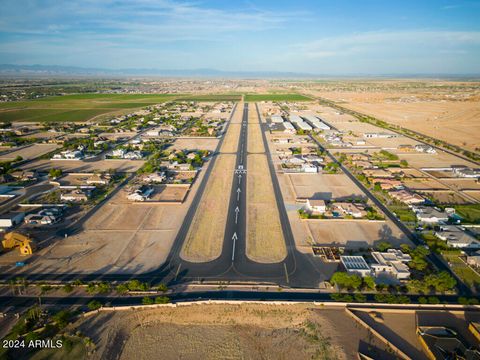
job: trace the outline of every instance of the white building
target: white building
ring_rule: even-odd
[[[399,280],[406,279],[410,278],[410,273],[409,268],[406,264],[412,260],[410,255],[404,253],[400,250],[390,249],[386,252],[372,252],[371,254],[374,259],[376,263],[372,264],[371,267],[376,277],[380,277],[383,275],[387,275],[392,276]]]
[[[295,125],[298,129],[306,131],[308,131],[312,130],[312,127],[308,124],[307,123],[302,121],[303,122],[296,122]]]
[[[284,132],[287,133],[294,134],[295,132],[295,127],[289,122],[287,121],[282,123],[283,127],[284,125]]]
[[[311,115],[304,115],[306,116],[302,116],[305,120],[308,123],[314,128],[322,130],[329,130],[332,128],[331,127],[323,122],[315,116]]]
[[[412,206],[412,209],[415,213],[418,221],[427,224],[437,224],[443,222],[447,222],[449,218],[448,214],[433,207],[419,206]]]
[[[327,209],[326,204],[324,200],[314,199],[307,199],[306,203],[307,209],[313,213],[321,213],[319,214],[325,213]]]
[[[340,260],[346,270],[350,274],[356,274],[362,276],[360,277],[370,276],[372,272],[370,267],[362,256],[340,256]]]
[[[432,146],[425,144],[418,144],[414,147],[417,152],[420,152],[434,154],[436,153],[436,151]]]
[[[439,230],[434,233],[440,239],[446,242],[449,247],[458,248],[480,248],[480,242],[473,236],[465,232],[461,227],[453,225],[442,225]]]
[[[289,117],[289,121],[292,123],[304,122],[304,121],[300,116],[296,115],[290,115]]]
[[[397,135],[392,133],[378,132],[380,133],[365,133],[362,135],[366,138],[390,138],[397,137]]]
[[[271,118],[271,122],[274,123],[283,123],[284,121],[283,117],[279,115],[272,115]]]

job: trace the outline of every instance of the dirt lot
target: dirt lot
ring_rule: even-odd
[[[357,186],[344,174],[286,174],[287,180],[293,187],[296,198],[306,198],[313,197],[320,199],[329,200],[333,198],[364,197],[366,197]]]
[[[158,309],[109,313],[103,312],[97,315],[78,321],[76,325],[81,332],[92,338],[96,345],[96,350],[92,359],[116,358],[123,359],[158,359],[158,353],[164,359],[309,359],[313,358],[328,359],[354,359],[359,349],[368,347],[385,349],[380,342],[360,327],[341,309],[318,309],[307,304],[287,305],[247,304],[238,305],[197,305]]]
[[[381,241],[388,241],[397,246],[403,243],[410,244],[409,240],[394,226],[389,221],[383,222],[353,221],[342,221],[326,220],[324,221],[308,221],[307,225],[310,233],[315,243],[322,245],[332,246],[333,245],[344,246],[348,248],[365,248],[373,245]]]
[[[154,187],[155,191],[150,201],[171,202],[183,202],[189,190],[189,186],[168,185],[159,185]]]
[[[175,140],[171,149],[180,150],[205,150],[214,151],[218,145],[219,139],[215,138],[207,139],[183,138],[179,138]]]
[[[0,161],[6,161],[15,159],[18,156],[22,157],[25,160],[33,159],[42,155],[50,152],[60,147],[59,145],[53,144],[32,144],[32,145],[10,152],[0,156]]]
[[[423,178],[425,179],[406,180],[404,181],[404,185],[408,188],[414,190],[447,190],[448,188],[444,185],[439,182],[439,181],[429,178]]]
[[[460,196],[456,193],[451,191],[447,191],[431,192],[426,191],[420,193],[429,197],[442,204],[462,204],[471,203],[471,201],[461,196]],[[472,196],[472,194],[468,192],[468,195]]]
[[[119,172],[134,172],[140,168],[144,163],[146,161],[140,160],[105,160],[93,161],[71,160],[36,160],[21,167],[24,170],[34,170],[47,172],[52,168],[60,169],[65,172],[83,172],[106,171],[110,169],[114,169]]]
[[[450,154],[446,153],[442,151],[439,151],[435,154],[411,153],[397,153],[400,159],[404,159],[408,162],[410,166],[420,168],[448,167],[455,165],[464,165],[472,167],[476,167],[476,165],[468,161],[459,158]]]
[[[442,81],[423,83],[419,80],[415,86],[405,85],[404,81],[393,81],[388,83],[380,82],[365,84],[359,83],[347,85],[353,90],[342,89],[334,86],[330,89],[323,89],[313,92],[317,95],[342,103],[341,105],[363,113],[372,115],[378,118],[425,134],[472,150],[478,147],[478,134],[480,130],[480,124],[477,120],[480,114],[480,103],[478,99],[478,92],[473,92],[471,83],[446,82]]]
[[[286,255],[286,250],[285,241],[283,237],[277,205],[270,174],[266,155],[254,154],[248,155],[247,165],[248,169],[247,176],[247,199],[248,203],[247,224],[247,234],[246,252],[248,257],[255,261],[265,263],[271,263],[278,262],[284,259]]]
[[[181,257],[188,261],[199,262],[210,261],[220,256],[223,242],[231,188],[233,179],[236,155],[220,154],[216,160],[201,200],[194,217],[182,250]]]
[[[31,273],[119,273],[136,274],[154,270],[164,262],[167,256],[192,200],[203,177],[204,172],[201,172],[198,179],[193,185],[184,204],[134,203],[126,200],[126,192],[122,189],[90,216],[83,225],[82,231],[56,242],[51,246],[39,251],[38,255],[30,265],[21,270]]]

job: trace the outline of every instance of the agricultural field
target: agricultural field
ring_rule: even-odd
[[[208,94],[206,95],[184,95],[179,97],[179,100],[184,101],[209,102],[219,102],[236,101],[240,101],[242,96],[239,94]]]
[[[16,102],[10,102],[0,103],[0,122],[62,122],[66,121],[79,122],[86,122],[100,115],[119,112],[127,112],[130,110],[144,107],[181,97],[180,95],[170,94],[76,94],[74,95],[56,96],[33,100]]]
[[[312,99],[306,96],[300,94],[290,93],[272,93],[270,94],[246,94],[244,97],[244,101],[249,102],[271,101],[282,102],[291,101],[289,102],[300,101],[312,101]]]

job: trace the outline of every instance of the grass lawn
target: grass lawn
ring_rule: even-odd
[[[416,218],[415,213],[406,206],[398,206],[392,205],[387,207],[396,214],[401,221],[408,222],[415,222]]]
[[[456,213],[466,220],[467,222],[472,223],[480,223],[480,205],[478,204],[467,204],[465,205],[455,205],[454,207],[456,211]]]
[[[241,95],[239,94],[212,94],[210,95],[190,95],[179,97],[179,100],[188,101],[206,102],[213,101],[223,102],[224,101],[240,101],[241,99]]]
[[[271,94],[246,94],[244,98],[246,102],[272,101],[312,101],[312,99],[308,97],[304,96],[300,94],[290,93],[279,93],[275,94],[273,93]]]
[[[452,254],[446,252],[441,254],[445,259],[445,260],[449,262],[451,268],[459,278],[469,286],[480,286],[480,276],[463,261],[458,255]]]

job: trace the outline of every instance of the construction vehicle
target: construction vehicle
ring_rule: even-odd
[[[18,247],[20,254],[25,256],[33,254],[35,248],[35,244],[32,239],[28,236],[17,232],[10,232],[5,234],[4,238],[2,242],[3,249],[7,250],[12,249]]]

